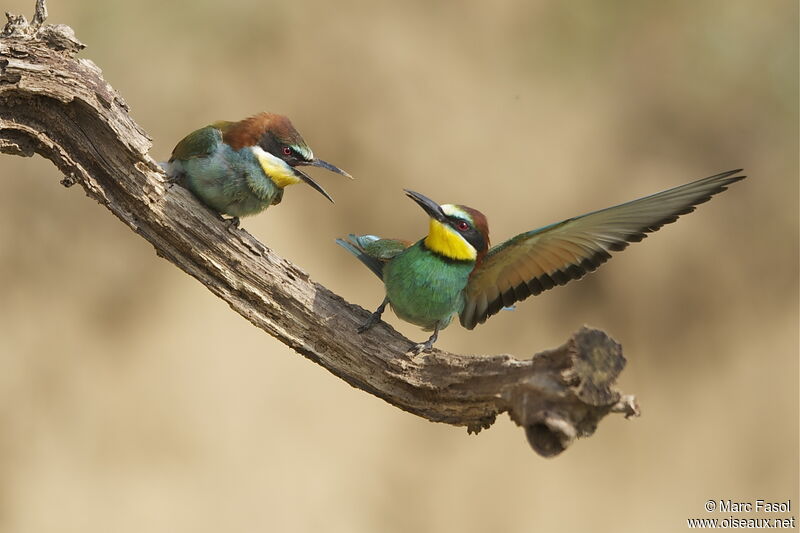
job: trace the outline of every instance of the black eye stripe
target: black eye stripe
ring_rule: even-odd
[[[479,251],[487,249],[487,244],[483,235],[468,221],[461,218],[450,216],[448,220],[449,225],[456,231],[462,235],[475,249]],[[468,227],[465,229],[461,229],[457,226],[462,223],[466,223]]]
[[[471,223],[463,219],[459,218],[452,217],[448,217],[449,219],[449,224],[455,229],[461,231],[467,231],[473,229]],[[463,225],[464,223],[467,227],[460,228],[459,226]]]
[[[261,148],[275,156],[285,160],[295,158],[293,159],[303,160],[305,159],[300,152],[285,139],[282,140],[277,137],[271,132],[266,132],[261,138],[258,144]]]

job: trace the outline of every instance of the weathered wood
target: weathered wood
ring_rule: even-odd
[[[613,385],[625,362],[620,346],[600,331],[583,328],[559,348],[539,353],[529,360],[519,360],[507,355],[467,356],[438,351],[412,358],[407,352],[413,344],[384,323],[361,336],[354,333],[370,314],[311,280],[305,271],[278,256],[242,229],[234,230],[181,187],[170,187],[162,170],[148,154],[151,144],[145,132],[130,118],[125,101],[103,78],[100,69],[88,60],[74,57],[83,47],[68,26],[43,24],[46,16],[44,0],[38,0],[34,20],[29,24],[24,17],[11,16],[0,38],[0,151],[25,157],[36,153],[51,160],[65,176],[61,183],[68,187],[78,182],[86,192],[154,246],[156,253],[194,277],[250,322],[357,388],[373,394],[402,409],[433,421],[465,426],[473,433],[490,426],[498,414],[508,411],[513,421],[525,428],[529,442],[537,452],[548,457],[562,452],[576,437],[592,435],[599,421],[610,412],[638,414],[634,399],[614,391]]]

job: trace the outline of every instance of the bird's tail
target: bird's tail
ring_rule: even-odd
[[[350,234],[343,239],[336,239],[336,243],[343,247],[357,258],[380,278],[382,279],[382,269],[385,262],[371,255],[366,252],[365,247],[381,239],[373,235],[367,235],[359,236],[354,234]]]

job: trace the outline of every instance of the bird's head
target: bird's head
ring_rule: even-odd
[[[467,206],[448,204],[440,205],[422,194],[409,190],[405,190],[407,196],[416,202],[430,217],[429,233],[424,241],[425,247],[441,255],[455,260],[476,261],[488,250],[489,242],[489,236],[488,223],[485,216],[480,212]]]
[[[310,148],[288,118],[281,115],[265,112],[243,120],[234,124],[227,128],[222,139],[235,150],[249,148],[256,157],[265,173],[280,188],[303,181],[332,201],[331,197],[320,185],[304,172],[296,167],[305,165],[321,167],[333,172],[352,178],[348,173],[325,161],[316,158]]]

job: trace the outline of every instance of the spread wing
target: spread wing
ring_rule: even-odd
[[[234,123],[221,121],[194,131],[182,139],[174,148],[169,161],[178,160],[185,160],[200,157],[206,157],[212,153],[217,145],[222,139],[222,135],[227,128]]]
[[[471,330],[504,307],[551,288],[579,278],[596,269],[611,257],[610,252],[623,250],[632,242],[638,242],[664,225],[675,221],[680,215],[692,212],[698,204],[708,201],[712,196],[726,190],[727,186],[746,177],[737,175],[741,168],[706,178],[633,201],[587,214],[521,234],[491,249],[473,271],[465,291],[465,306],[460,315],[460,324]]]
[[[373,235],[367,235],[359,236],[351,234],[344,239],[337,239],[336,242],[354,255],[380,278],[382,279],[382,271],[383,267],[386,263],[411,245],[411,243],[407,241],[396,239],[382,239]]]

